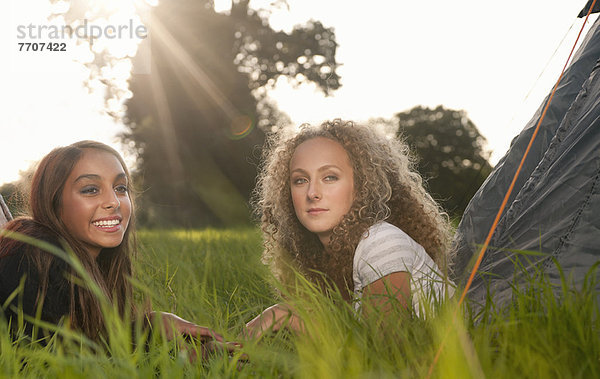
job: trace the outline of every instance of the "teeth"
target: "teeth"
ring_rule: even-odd
[[[119,220],[115,219],[114,220],[110,220],[106,221],[105,220],[101,221],[93,222],[94,225],[100,227],[111,227],[119,224],[120,222]]]

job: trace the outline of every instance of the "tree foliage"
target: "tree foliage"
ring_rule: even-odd
[[[399,135],[403,137],[418,157],[418,170],[426,179],[428,188],[436,200],[440,201],[444,207],[451,215],[460,217],[464,211],[468,202],[489,174],[492,168],[488,161],[489,155],[485,150],[485,139],[474,124],[467,116],[465,111],[448,109],[440,106],[434,109],[418,106],[408,111],[396,114],[395,118],[398,128]]]
[[[247,200],[254,186],[260,146],[265,142],[263,128],[273,122],[272,116],[280,115],[274,106],[265,101],[264,88],[273,85],[279,76],[286,76],[297,83],[314,81],[326,95],[340,86],[335,57],[336,45],[334,32],[317,21],[310,21],[288,33],[273,30],[261,13],[249,8],[247,0],[233,2],[230,14],[221,14],[214,11],[211,1],[162,1],[153,11],[152,21],[149,26],[151,39],[151,75],[133,75],[130,85],[133,96],[127,103],[126,125],[128,130],[123,139],[137,150],[141,184],[144,191],[141,218],[146,224],[196,226],[204,224],[230,225],[248,222]]]
[[[0,185],[0,194],[3,198],[13,217],[23,216],[29,214],[29,202],[30,184],[37,164],[33,164],[25,170],[21,170],[19,173],[20,176],[18,180]]]

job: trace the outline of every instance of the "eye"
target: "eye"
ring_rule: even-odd
[[[119,185],[114,188],[115,192],[124,194],[127,193],[128,193],[128,187],[125,185]]]
[[[94,186],[86,186],[80,190],[80,194],[81,193],[85,195],[90,195],[98,193],[98,188]]]
[[[297,185],[299,185],[307,183],[309,181],[305,178],[303,177],[299,177],[297,178],[293,178],[292,180],[292,184]]]
[[[337,181],[338,179],[339,178],[335,175],[328,175],[323,179],[326,181]]]

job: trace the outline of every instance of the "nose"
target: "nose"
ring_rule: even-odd
[[[317,200],[321,199],[322,195],[321,193],[321,189],[317,181],[311,181],[308,187],[308,190],[307,195],[310,200]]]
[[[112,191],[108,191],[108,193],[104,198],[102,207],[105,209],[115,209],[120,207],[120,202],[115,192],[111,190]]]

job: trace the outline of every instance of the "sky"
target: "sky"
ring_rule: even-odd
[[[343,86],[326,98],[312,84],[295,88],[283,77],[269,93],[281,110],[287,113],[295,124],[320,122],[327,119],[339,118],[363,121],[377,117],[387,118],[418,105],[463,109],[487,139],[492,162],[496,162],[506,151],[511,140],[531,117],[558,77],[583,21],[575,18],[586,1],[547,0],[501,1],[464,0],[415,2],[392,0],[355,1],[351,0],[288,0],[287,5],[271,8],[270,23],[273,28],[288,31],[312,18],[334,28],[339,46],[336,55]],[[93,139],[108,143],[124,153],[132,165],[135,159],[121,145],[117,136],[124,127],[105,112],[104,86],[96,82],[90,88],[83,85],[89,74],[82,63],[90,60],[90,53],[72,40],[67,42],[67,52],[19,52],[18,27],[22,25],[50,25],[47,16],[51,8],[48,0],[9,0],[11,10],[0,15],[0,47],[8,58],[0,60],[0,81],[2,88],[0,102],[0,184],[17,180],[20,171],[25,170],[56,146],[62,146],[83,139]],[[130,3],[143,0],[101,0],[102,7],[109,7],[121,17],[104,23],[125,24],[129,18],[136,18]],[[95,46],[121,49],[120,56],[136,54],[136,37],[100,40]],[[126,88],[130,67],[125,64],[114,69]],[[217,11],[228,12],[230,0],[214,0]],[[250,5],[256,8],[266,7],[270,2],[255,0]],[[112,110],[123,111],[119,104],[111,104]],[[68,3],[53,4],[54,10]],[[52,21],[60,26],[61,18]]]

